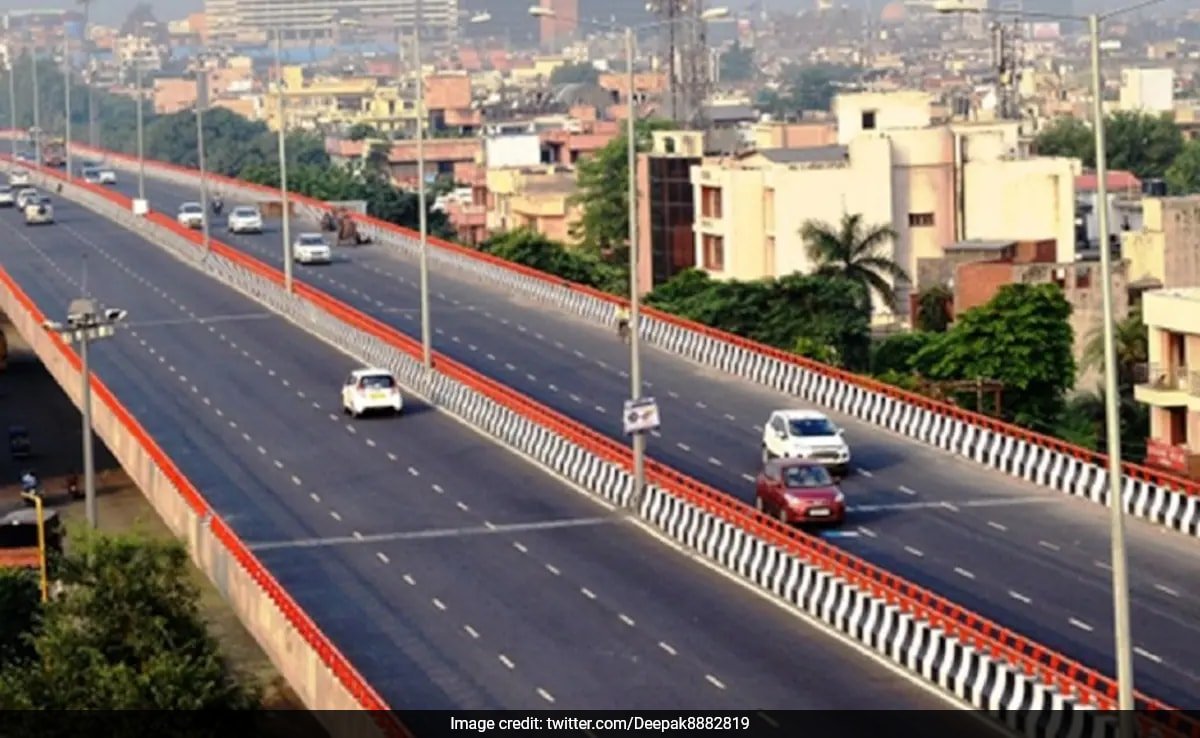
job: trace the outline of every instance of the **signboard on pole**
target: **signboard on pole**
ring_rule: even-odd
[[[641,398],[637,400],[626,400],[624,404],[623,417],[624,433],[629,435],[656,430],[660,425],[659,409],[654,398]]]

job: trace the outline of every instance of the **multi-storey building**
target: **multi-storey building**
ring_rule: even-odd
[[[359,27],[379,30],[394,29],[411,29],[418,22],[433,35],[447,35],[456,32],[459,22],[458,0],[340,0],[334,4],[328,0],[204,0],[210,43],[234,43],[244,38],[251,38],[278,31],[287,39],[331,39],[339,36],[339,26],[343,21],[352,22]]]
[[[1150,437],[1147,444],[1147,463],[1193,476],[1200,472],[1200,373],[1196,370],[1200,362],[1200,287],[1182,287],[1155,290],[1143,296],[1143,318],[1148,330],[1148,363],[1135,388],[1135,398],[1150,407]]]

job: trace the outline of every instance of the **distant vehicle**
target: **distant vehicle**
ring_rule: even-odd
[[[42,159],[44,164],[49,167],[58,168],[66,167],[66,149],[65,142],[61,139],[52,139],[44,144],[42,151]]]
[[[54,223],[54,209],[51,200],[47,197],[40,197],[35,200],[28,201],[24,209],[24,213],[26,225],[50,224]]]
[[[31,509],[17,509],[0,518],[0,551],[7,553],[23,549],[29,549],[31,554],[36,554],[38,547],[38,529],[36,511]],[[43,521],[47,551],[62,552],[63,527],[57,511],[52,509],[45,509],[43,515]],[[0,558],[8,559],[7,555]]]
[[[801,523],[818,523],[839,524],[844,521],[846,512],[845,497],[826,468],[818,463],[805,459],[776,459],[766,463],[756,479],[755,503],[758,510],[776,517],[784,524]]]
[[[85,182],[92,184],[101,184],[102,182],[99,169],[91,167],[87,167],[82,170],[82,176]]]
[[[332,262],[332,249],[321,233],[302,233],[297,237],[292,246],[292,256],[295,261],[302,264],[328,264]]]
[[[16,169],[11,172],[9,178],[9,184],[13,187],[27,187],[30,183],[30,175],[28,171],[21,169]]]
[[[203,207],[198,202],[188,202],[181,205],[177,217],[177,222],[182,225],[189,228],[198,229],[202,228],[206,217]]]
[[[762,458],[764,464],[775,458],[794,458],[807,459],[828,467],[835,475],[844,476],[848,473],[851,456],[849,448],[843,437],[844,432],[830,421],[824,414],[813,410],[780,410],[772,413],[764,427],[762,443]]]
[[[103,167],[99,169],[99,179],[101,184],[110,185],[115,185],[117,182],[117,177],[116,172],[113,168]]]
[[[23,426],[13,425],[8,428],[8,433],[10,448],[10,454],[13,459],[17,460],[29,458],[32,453],[32,448],[29,431]]]
[[[30,202],[36,201],[40,196],[37,190],[33,188],[26,187],[18,191],[16,198],[16,204],[19,209],[23,211]]]
[[[238,206],[231,211],[227,219],[228,232],[237,234],[244,233],[263,233],[263,218],[258,208],[250,206]]]
[[[372,368],[364,368],[353,371],[345,380],[342,390],[342,403],[344,412],[356,418],[373,411],[384,411],[399,415],[403,408],[403,400],[396,380],[392,373],[384,369]]]
[[[13,207],[15,204],[15,193],[11,185],[0,185],[0,207]]]

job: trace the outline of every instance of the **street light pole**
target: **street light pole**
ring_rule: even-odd
[[[418,117],[416,135],[418,192],[419,254],[420,306],[421,320],[422,362],[426,369],[432,369],[432,346],[429,290],[428,255],[428,233],[425,174],[424,134],[425,116],[423,69],[420,39],[420,20],[418,16],[413,33],[414,62],[416,73],[416,101]]]
[[[11,154],[15,161],[18,150],[18,121],[16,109],[15,77],[16,73],[15,62],[12,56],[10,45],[9,52],[6,56],[6,63],[8,79],[8,87],[10,114],[10,126],[12,133],[10,140]],[[6,13],[3,19],[3,26],[6,39],[10,34],[10,16]]]
[[[71,70],[70,45],[64,29],[63,68],[65,123],[64,143],[66,166],[66,176],[69,181],[72,177],[72,164],[73,158],[71,149],[72,139]]]
[[[1100,241],[1101,283],[1103,313],[1105,418],[1111,527],[1111,548],[1114,608],[1114,633],[1118,685],[1119,735],[1125,738],[1132,738],[1132,718],[1134,707],[1134,674],[1132,654],[1129,588],[1124,526],[1124,506],[1116,368],[1111,254],[1109,228],[1106,143],[1100,49],[1100,16],[1092,13],[1088,18],[1091,49],[1091,79],[1093,91],[1093,106],[1098,208],[1098,236]]]
[[[34,145],[34,157],[35,165],[40,167],[42,163],[41,132],[40,127],[40,99],[39,78],[37,64],[37,46],[31,48],[31,55],[33,98],[33,123]]]
[[[138,163],[138,199],[144,201],[146,197],[145,190],[145,163],[144,140],[144,114],[143,110],[144,102],[142,65],[140,56],[134,59],[135,67],[135,77],[137,102],[136,109],[136,128]]]
[[[635,75],[634,67],[635,55],[634,29],[628,26],[625,30],[625,45],[628,89],[627,94],[628,221],[629,244],[630,316],[630,399],[636,403],[641,397],[642,387],[640,353],[640,300],[637,193]],[[645,486],[645,457],[646,441],[644,432],[637,432],[632,435],[634,486],[631,504],[635,511],[639,508]]]
[[[281,35],[280,29],[276,27],[274,48],[278,99],[278,152],[280,171],[280,186],[282,213],[281,223],[285,289],[290,294],[293,290],[293,259],[291,253],[290,218],[291,214],[287,172],[286,133],[286,100],[282,70]]]
[[[196,110],[197,132],[197,149],[202,215],[201,221],[203,245],[207,253],[210,248],[210,232],[208,194],[208,185],[206,173],[206,162],[204,141],[203,114],[207,101],[207,68],[202,66],[197,72],[197,95]],[[200,60],[203,66],[204,60],[202,56]]]

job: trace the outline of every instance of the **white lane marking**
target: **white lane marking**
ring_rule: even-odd
[[[871,538],[877,538],[878,534],[872,530],[863,526],[859,526],[858,531],[867,536]]]
[[[465,632],[474,639],[478,639],[480,636],[478,632],[470,625],[464,625],[463,627]]]
[[[405,582],[411,586],[415,586],[416,583],[413,577],[409,574],[404,574],[402,578]]]
[[[262,446],[258,446],[257,449],[260,455],[266,455],[267,453],[266,449]]]
[[[1085,631],[1090,632],[1094,630],[1093,626],[1090,625],[1084,622],[1072,617],[1068,621],[1071,625],[1077,628]]]
[[[606,413],[606,412],[605,408],[599,405],[597,405],[593,408],[597,411],[602,414]]]
[[[522,553],[528,553],[527,547],[523,544],[519,542],[513,542],[512,546]]]
[[[665,651],[673,656],[680,653],[673,648],[671,648],[671,644],[664,641],[658,641],[658,647]]]
[[[861,505],[850,508],[857,511],[890,511],[932,509],[959,511],[959,507],[975,508],[1027,505],[1055,504],[1061,501],[1055,498],[1047,497],[1043,498],[992,500],[973,500],[956,505],[943,501],[928,501]]]
[[[310,497],[314,502],[320,504],[321,500],[320,496],[316,493],[310,493]]]
[[[717,678],[710,674],[706,674],[706,680],[712,684],[719,689],[724,690],[726,689],[726,686]]]
[[[419,471],[415,467],[409,466],[407,470],[410,475],[416,477],[420,475]]]
[[[954,571],[961,576],[970,579],[975,579],[975,575],[970,571],[959,567],[955,567]]]
[[[1179,597],[1180,593],[1176,590],[1172,588],[1165,585],[1159,584],[1155,584],[1154,586],[1157,590],[1174,597]]]
[[[355,539],[359,540],[363,540],[363,535],[358,531],[353,531],[353,535]]]
[[[290,478],[294,485],[299,486],[302,484],[302,480],[298,477],[294,475]]]
[[[498,657],[501,662],[509,669],[515,669],[515,664],[504,654],[499,654]]]
[[[711,465],[718,466],[718,467],[723,466],[722,462],[714,457],[708,457],[708,461]]]
[[[706,404],[698,400],[695,404],[696,407],[700,409],[704,409],[708,406]]]
[[[1060,551],[1061,547],[1056,544],[1043,540],[1039,540],[1038,545],[1049,550],[1054,551]]]
[[[993,528],[999,531],[1003,532],[1008,530],[1006,526],[1000,523],[993,521],[988,521],[988,525]]]
[[[390,559],[382,552],[376,552],[377,557],[385,564],[390,562]]]
[[[543,688],[540,687],[536,690],[538,695],[542,697],[546,702],[554,703],[555,701],[554,697],[548,692]]]
[[[387,458],[391,461],[395,462],[398,458],[395,454],[391,452],[387,452]]]
[[[330,516],[334,519],[338,521],[342,521],[342,518],[338,512],[334,511],[330,511]]]
[[[755,477],[747,473],[743,473],[741,476],[742,479],[748,482],[755,482]]]
[[[441,486],[437,484],[433,484],[431,488],[437,493],[440,494],[444,494],[444,490]]]
[[[568,395],[571,399],[571,400],[578,403],[581,402],[581,398],[577,395],[573,393],[572,393]]]
[[[1027,605],[1034,601],[1017,591],[1010,589],[1008,592],[1008,596],[1019,602],[1023,602]]]
[[[586,588],[581,588],[581,593],[586,597],[590,599],[596,599],[596,595],[590,590]]]
[[[679,449],[685,452],[690,452],[692,448],[686,444],[680,442],[676,444]]]
[[[904,494],[914,496],[918,493],[916,491],[904,485],[899,485],[899,491]]]
[[[1104,562],[1096,560],[1092,563],[1097,567],[1107,571],[1111,571],[1112,569],[1110,565]]]
[[[516,369],[515,365],[514,365],[510,363],[505,363],[505,368],[509,370],[510,371],[512,371]]]
[[[550,564],[545,564],[545,568],[552,574],[557,576],[561,574],[560,570],[554,566]]]
[[[470,509],[467,505],[460,501],[458,501],[457,503],[456,501],[456,506],[460,509],[464,511],[468,511]]]
[[[871,478],[874,476],[872,472],[866,469],[862,468],[856,468],[856,473],[866,478]]]
[[[444,611],[447,609],[445,604],[437,598],[432,598],[432,604],[438,609]]]
[[[632,627],[635,625],[635,621],[631,618],[623,613],[620,613],[618,616],[621,621],[628,626]]]
[[[1155,654],[1140,647],[1135,647],[1134,650],[1135,653],[1142,656],[1147,659],[1159,664],[1162,664],[1162,658]]]
[[[376,447],[376,442],[372,439],[368,438],[364,440],[366,441],[365,442],[368,446],[373,448]]]
[[[915,556],[920,557],[924,556],[923,552],[911,546],[905,546],[904,549],[907,552]]]
[[[947,502],[943,502],[941,506],[945,509],[949,511],[957,513],[960,512],[960,508],[952,503]]]
[[[675,399],[679,399],[679,394],[673,391],[668,391],[668,395],[673,398]]]
[[[272,461],[276,467],[277,468],[282,469],[284,465],[283,465],[282,461],[276,459]]]

